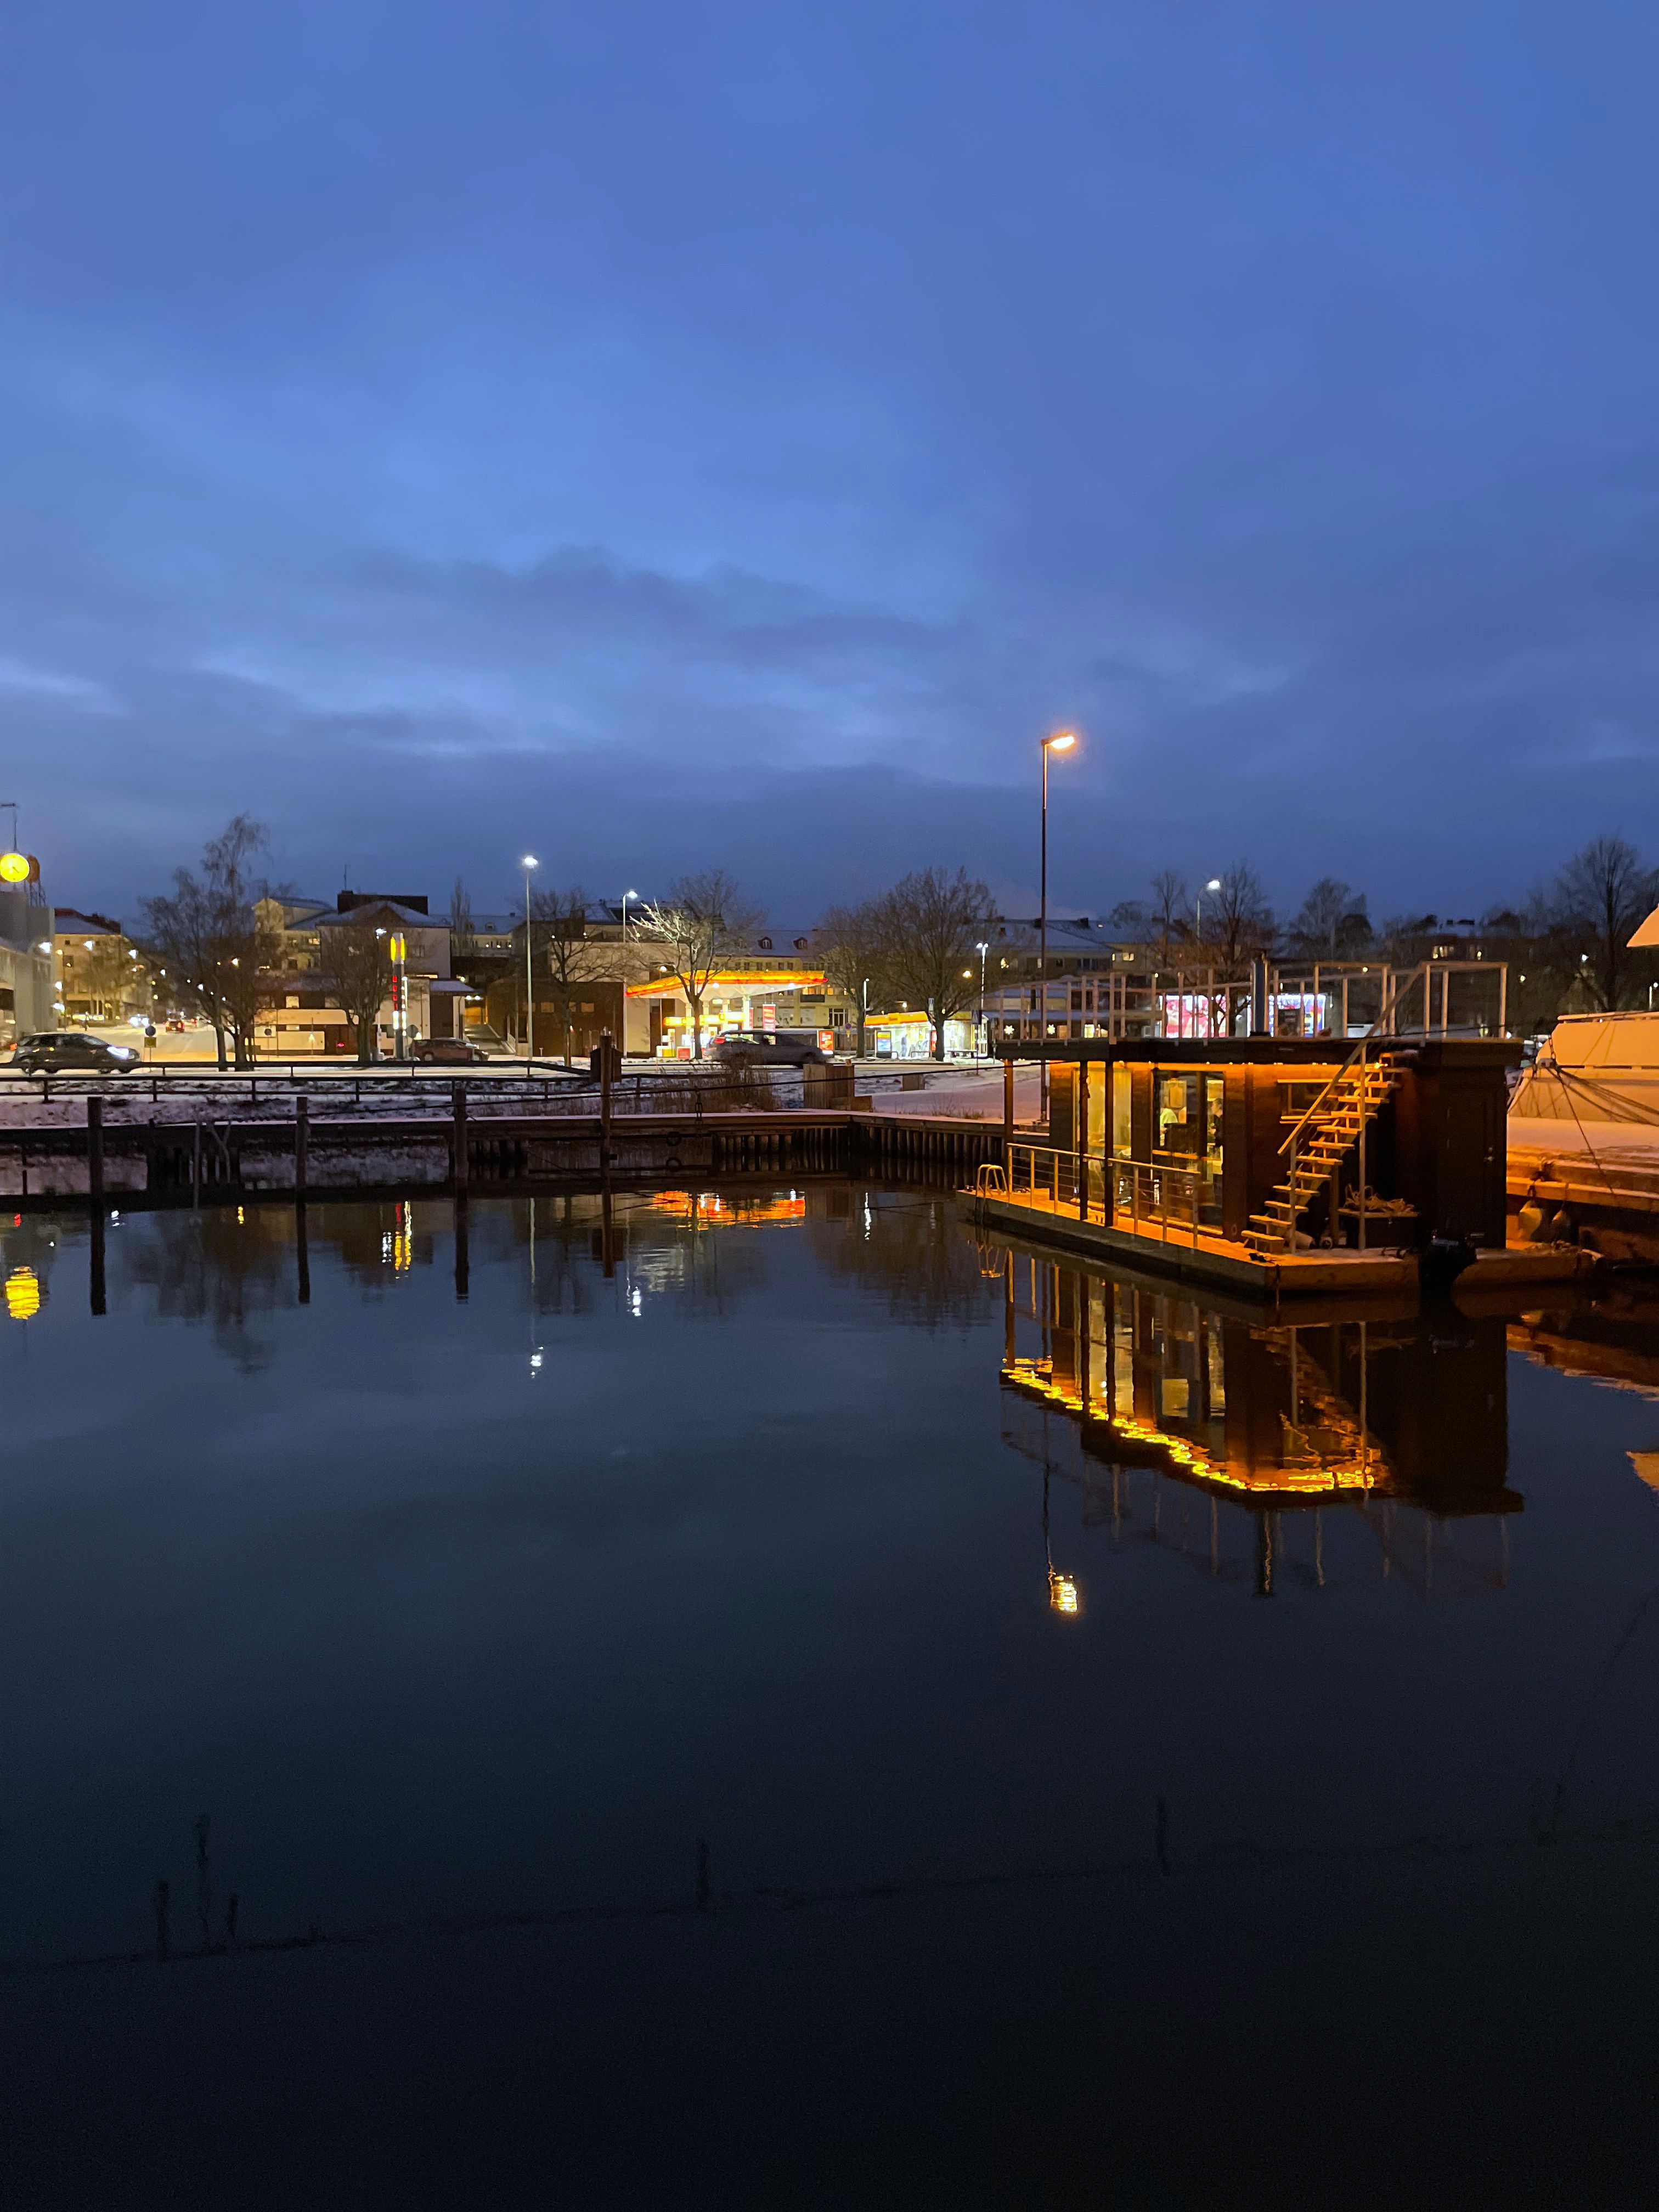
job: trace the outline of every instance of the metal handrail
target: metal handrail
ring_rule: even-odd
[[[1186,1218],[1173,1224],[1189,1232],[1192,1249],[1197,1250],[1200,1226],[1200,1210],[1205,1189],[1213,1180],[1202,1170],[1182,1168],[1158,1161],[1143,1161],[1114,1156],[1101,1163],[1113,1179],[1112,1213],[1122,1212],[1116,1195],[1118,1176],[1127,1176],[1130,1194],[1129,1217],[1132,1232],[1139,1233],[1141,1221],[1140,1200],[1142,1179],[1157,1179],[1158,1204],[1155,1213],[1148,1204],[1148,1217],[1158,1220],[1164,1240],[1169,1241],[1172,1223],[1168,1201],[1169,1185],[1187,1186]]]
[[[1430,964],[1425,962],[1393,983],[1372,1025],[1354,1044],[1346,1059],[1299,1118],[1278,1149],[1279,1158],[1296,1148],[1304,1127],[1320,1110],[1327,1097],[1358,1062],[1364,1062],[1372,1041],[1397,1006],[1401,996],[1419,975],[1425,979]]]

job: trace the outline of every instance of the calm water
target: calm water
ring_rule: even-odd
[[[278,1209],[117,1218],[94,1253],[85,1220],[26,1217],[0,1234],[0,1656],[8,2142],[14,2202],[885,2204],[1653,2202],[1659,2093],[1659,1339],[1636,1291],[1577,1314],[1464,1314],[1269,1331],[1250,1317],[974,1243],[941,1197],[820,1185],[802,1190],[474,1203],[460,1235],[447,1204]],[[160,1879],[174,1951],[222,1942],[233,1893],[240,1956],[155,1965],[51,1966],[153,1948]],[[315,1929],[331,1940],[295,1953],[246,1948]]]

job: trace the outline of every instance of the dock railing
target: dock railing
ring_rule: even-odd
[[[1165,1242],[1184,1240],[1198,1249],[1206,1178],[1202,1171],[1118,1158],[1082,1160],[1073,1150],[1017,1141],[1009,1146],[1006,1195],[1091,1221],[1126,1225],[1136,1233],[1158,1234]],[[1006,1193],[993,1189],[988,1194],[1000,1196]]]
[[[1164,1163],[1146,1163],[1115,1158],[1105,1163],[1112,1179],[1114,1218],[1126,1217],[1133,1233],[1143,1233],[1155,1227],[1165,1243],[1184,1236],[1195,1251],[1198,1246],[1205,1179],[1201,1171],[1176,1168]]]

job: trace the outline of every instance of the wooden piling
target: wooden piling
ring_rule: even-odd
[[[602,1170],[611,1164],[611,1139],[612,1102],[613,1043],[610,1030],[605,1030],[601,1033],[599,1042],[599,1158]]]
[[[465,1191],[469,1182],[469,1160],[466,1089],[464,1083],[458,1080],[453,1086],[452,1181],[457,1191]]]
[[[104,1193],[104,1148],[103,1099],[94,1095],[88,1097],[87,1106],[88,1182],[89,1200],[94,1206],[101,1204]]]
[[[307,1189],[308,1170],[308,1100],[301,1095],[295,1100],[295,1188],[296,1197],[302,1201]]]

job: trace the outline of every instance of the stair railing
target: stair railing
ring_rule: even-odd
[[[1392,976],[1376,1020],[1356,1042],[1346,1060],[1295,1123],[1279,1147],[1279,1156],[1290,1155],[1289,1199],[1291,1212],[1288,1242],[1294,1250],[1297,1213],[1297,1180],[1299,1141],[1305,1127],[1357,1064],[1364,1070],[1370,1045],[1388,1023],[1387,1036],[1397,1035],[1392,1024],[1401,998],[1420,977],[1424,991],[1424,1023],[1426,1034],[1428,1020],[1430,963],[1425,962],[1401,976]],[[1369,1118],[1362,1092],[1358,1139],[1358,1250],[1366,1250],[1366,1133]]]

